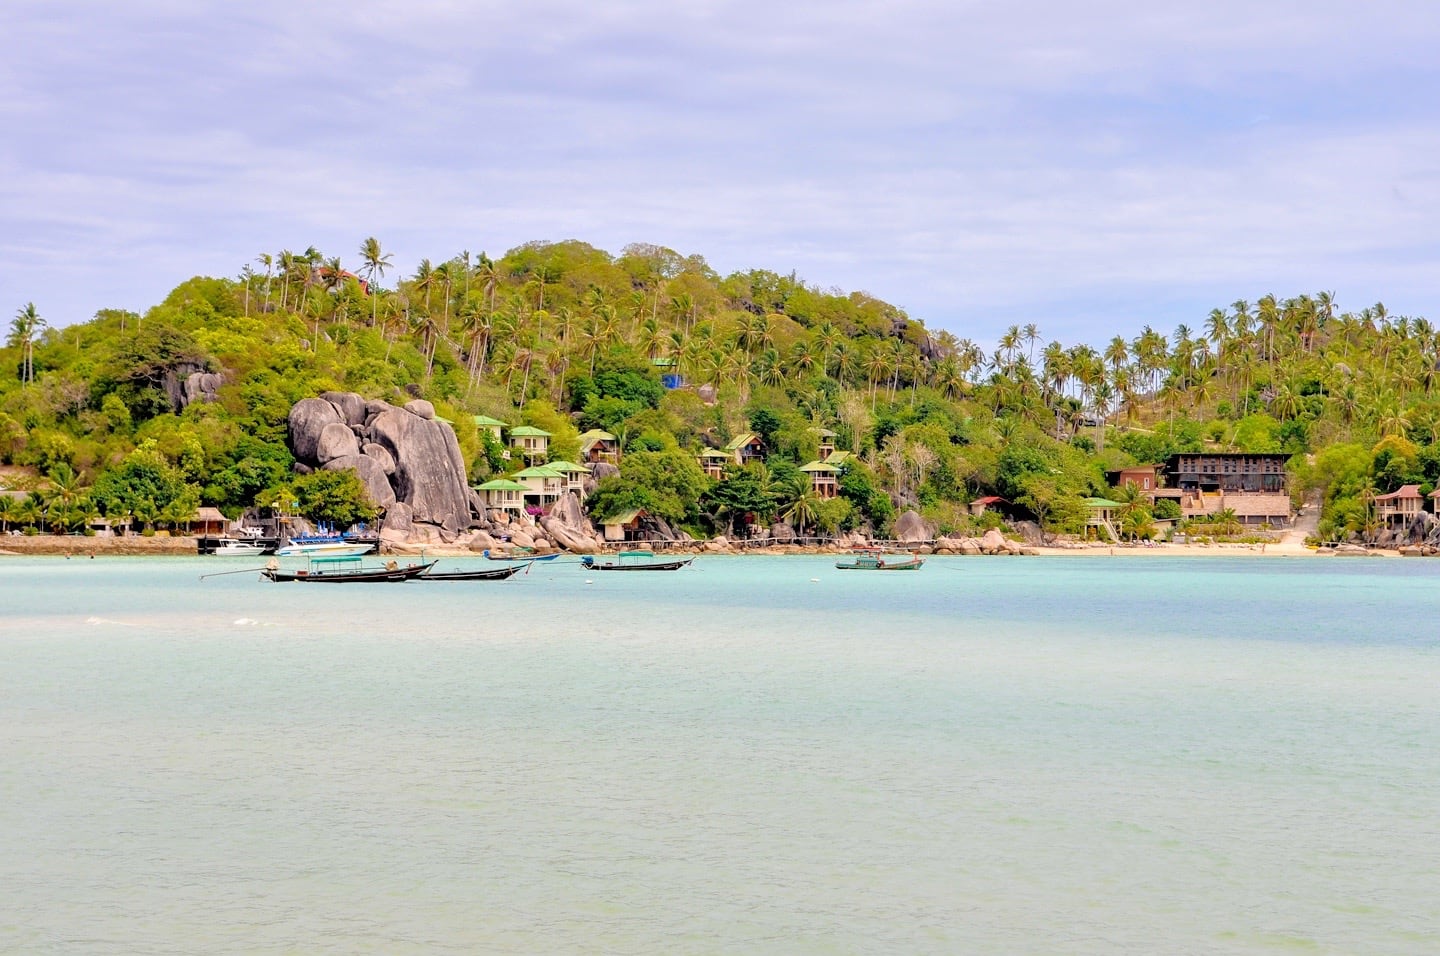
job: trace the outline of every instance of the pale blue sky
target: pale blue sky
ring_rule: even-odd
[[[29,299],[53,325],[88,318],[98,307],[146,308],[193,273],[233,275],[260,252],[314,245],[351,263],[363,238],[375,234],[404,270],[466,250],[496,254],[528,240],[580,239],[612,252],[639,240],[704,255],[720,273],[752,267],[794,272],[818,286],[869,290],[935,327],[990,343],[1007,324],[1035,322],[1045,337],[1073,342],[1186,322],[1197,329],[1209,309],[1242,298],[1331,290],[1348,310],[1383,300],[1393,313],[1440,317],[1440,5],[1424,0],[969,2],[491,2],[452,0],[220,3],[130,0],[123,4],[9,0],[0,78],[0,305],[7,317]]]

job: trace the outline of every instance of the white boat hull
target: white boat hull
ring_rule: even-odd
[[[370,544],[360,544],[337,542],[326,542],[322,543],[293,543],[277,550],[276,554],[283,557],[300,556],[323,556],[334,557],[363,555],[371,552],[374,547]]]

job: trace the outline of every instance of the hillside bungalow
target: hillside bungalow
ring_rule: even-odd
[[[512,511],[518,513],[524,509],[524,494],[531,489],[529,485],[516,481],[502,478],[488,481],[476,487],[475,490],[487,508],[494,510]]]
[[[590,468],[585,465],[561,460],[547,462],[545,467],[561,473],[564,478],[564,491],[574,492],[583,502],[585,495],[584,483],[590,472]]]
[[[1388,525],[1408,525],[1423,512],[1424,499],[1419,490],[1419,486],[1415,484],[1407,484],[1390,494],[1376,496],[1373,500],[1377,519]]]
[[[594,463],[601,461],[616,463],[618,459],[618,439],[614,435],[602,430],[595,429],[582,433],[579,437],[580,458],[582,462]]]
[[[838,487],[839,467],[824,461],[812,461],[798,469],[802,472],[806,473],[810,476],[812,490],[819,498],[830,499],[838,496]]]
[[[822,427],[812,429],[819,437],[819,446],[818,450],[819,460],[824,461],[836,450],[835,440],[838,436],[836,432]]]
[[[762,439],[756,433],[746,432],[737,436],[725,446],[725,450],[733,455],[734,462],[742,466],[751,461],[763,459],[764,455],[764,448]]]
[[[206,506],[197,508],[195,514],[182,524],[184,534],[199,536],[218,536],[226,533],[231,523],[219,510],[213,507]]]
[[[698,464],[707,476],[717,481],[723,479],[725,466],[734,460],[733,453],[713,448],[704,448],[697,457]]]
[[[622,542],[635,539],[639,532],[640,520],[647,515],[643,510],[635,509],[599,521],[603,530],[603,536],[606,541]]]
[[[979,516],[989,511],[999,512],[1011,504],[1008,500],[996,495],[985,495],[972,500],[967,507],[972,516]]]
[[[527,487],[523,495],[526,505],[535,504],[542,506],[550,504],[557,500],[564,491],[567,480],[565,473],[554,469],[548,465],[532,466],[515,473],[513,478]]]
[[[824,461],[835,466],[842,468],[854,457],[852,451],[836,450],[823,458]]]
[[[483,415],[474,415],[472,421],[480,432],[489,432],[496,442],[503,442],[503,430],[508,427],[505,422]]]
[[[1107,499],[1091,497],[1084,500],[1087,510],[1086,527],[1097,529],[1097,533],[1101,532],[1112,541],[1119,541],[1119,536],[1116,530],[1115,523],[1121,504]]]
[[[521,425],[510,429],[510,445],[520,451],[527,462],[533,464],[535,460],[544,457],[547,453],[550,433],[536,427]]]

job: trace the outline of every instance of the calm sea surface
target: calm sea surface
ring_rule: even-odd
[[[667,953],[1440,954],[1440,561],[1146,558],[932,559],[919,574],[839,573],[826,558],[709,558],[674,574],[602,574],[558,562],[505,582],[314,587],[265,583],[252,573],[198,580],[201,572],[258,566],[257,559],[3,559],[0,574],[0,952],[31,954]]]

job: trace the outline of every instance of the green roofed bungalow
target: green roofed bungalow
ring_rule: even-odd
[[[800,467],[799,470],[810,475],[812,484],[812,491],[821,498],[834,498],[838,493],[838,480],[839,468],[831,463],[823,461],[812,461]]]
[[[573,492],[583,501],[585,497],[585,479],[590,475],[590,468],[585,465],[561,460],[554,460],[547,463],[544,467],[555,471],[563,476],[565,490]]]
[[[488,508],[519,512],[524,508],[524,494],[530,490],[530,486],[520,482],[508,479],[494,479],[477,486],[475,490]]]
[[[725,446],[725,450],[733,455],[733,460],[738,464],[743,465],[750,461],[763,458],[764,453],[763,442],[759,436],[751,431],[738,435]]]
[[[532,426],[522,425],[510,428],[510,444],[519,450],[528,462],[533,463],[535,459],[544,456],[547,452],[550,433]]]
[[[578,440],[581,460],[592,463],[600,461],[616,462],[618,458],[619,446],[617,437],[611,433],[598,429],[592,429],[581,434]]]
[[[640,509],[632,509],[606,518],[600,521],[606,541],[623,541],[632,539],[639,528],[639,519],[645,516],[645,512]]]
[[[825,462],[839,467],[845,465],[853,458],[853,454],[849,451],[837,450],[824,457]]]
[[[1123,507],[1120,503],[1108,499],[1096,497],[1084,498],[1084,503],[1089,511],[1089,515],[1086,522],[1087,527],[1093,527],[1103,532],[1113,541],[1119,541],[1119,536],[1115,529],[1114,523],[1117,510]]]
[[[528,489],[523,496],[527,499],[537,499],[541,505],[555,501],[564,492],[567,479],[566,474],[547,465],[529,467],[516,473],[511,477],[524,483]]]
[[[819,435],[819,443],[818,452],[821,460],[825,460],[835,452],[835,441],[837,437],[837,433],[827,428],[821,427],[815,427],[810,430]]]
[[[734,460],[734,453],[714,448],[706,448],[701,450],[697,456],[698,463],[707,476],[718,480],[723,478],[724,468],[727,463]]]
[[[471,418],[475,426],[482,431],[489,431],[497,441],[501,441],[503,431],[508,425],[502,421],[483,415],[476,415]]]

